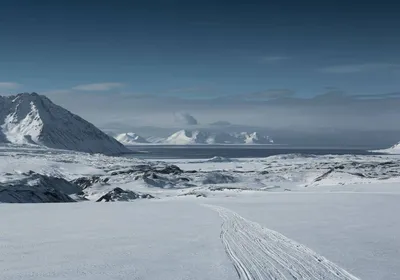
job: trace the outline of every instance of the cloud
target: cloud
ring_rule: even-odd
[[[268,89],[268,90],[250,93],[249,94],[245,94],[244,97],[250,99],[274,99],[281,98],[292,97],[295,93],[296,92],[290,89]]]
[[[284,56],[265,56],[260,58],[260,62],[265,63],[272,63],[286,60],[290,59],[290,57]]]
[[[20,87],[21,85],[17,83],[13,82],[0,82],[0,89],[10,90],[12,89],[16,89]]]
[[[76,91],[71,94],[55,94],[51,96],[52,101],[79,115],[103,129],[117,133],[129,131],[140,131],[135,128],[152,127],[150,135],[159,130],[163,137],[186,126],[197,124],[196,128],[231,130],[247,126],[258,127],[268,131],[279,130],[283,133],[281,139],[271,132],[270,136],[280,143],[293,143],[299,145],[315,142],[343,145],[345,138],[354,145],[387,144],[394,140],[399,141],[400,137],[398,122],[400,115],[400,97],[397,93],[369,95],[367,99],[364,95],[347,94],[338,88],[331,87],[325,89],[323,94],[315,97],[303,98],[294,95],[289,98],[263,99],[254,99],[248,98],[244,95],[235,97],[229,96],[212,99],[201,99],[160,96],[144,98],[138,98],[134,95],[112,94],[82,94]],[[224,126],[214,126],[210,124],[221,120],[227,121],[233,125]],[[264,93],[268,96],[276,96],[277,92],[271,90]],[[283,96],[288,96],[291,91],[282,91]],[[195,119],[201,117],[201,124]],[[170,112],[190,112],[174,114]],[[386,135],[378,139],[377,135]],[[300,135],[304,136],[301,140]]]
[[[400,64],[386,63],[366,63],[362,64],[356,64],[340,65],[332,66],[320,69],[320,72],[330,73],[343,74],[355,73],[366,72],[370,72],[382,70],[387,70],[400,69]]]
[[[226,121],[218,121],[210,123],[211,126],[215,126],[222,127],[231,126],[232,124],[230,122]]]
[[[92,84],[86,84],[80,85],[73,87],[74,90],[87,91],[105,91],[121,88],[125,85],[121,83],[94,83]]]
[[[362,99],[381,99],[388,98],[386,99],[395,98],[400,98],[400,92],[388,92],[390,93],[376,94],[368,94],[362,95],[364,94],[358,95],[356,95],[357,98]]]
[[[349,102],[358,98],[356,95],[351,96],[351,95],[346,94],[346,92],[338,88],[337,88],[331,87],[333,88],[327,88],[328,90],[324,93],[316,96],[312,98],[312,100],[315,104],[316,105],[322,103],[330,104],[334,104],[346,102]]]
[[[182,124],[189,125],[197,125],[198,123],[198,121],[191,115],[187,113],[181,112],[177,113],[175,113],[175,121]]]
[[[197,92],[202,91],[208,89],[204,87],[188,87],[186,88],[180,88],[172,89],[168,90],[168,92],[175,93],[180,93],[193,92]]]

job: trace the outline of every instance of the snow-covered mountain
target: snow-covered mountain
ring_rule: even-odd
[[[129,132],[127,133],[123,133],[116,136],[115,139],[121,143],[125,145],[130,145],[141,144],[150,143],[146,139],[137,134],[133,132]]]
[[[209,133],[200,131],[198,130],[194,131],[186,130],[181,130],[177,132],[168,137],[165,141],[166,144],[182,145],[197,144],[214,144],[210,142],[212,141],[212,140]]]
[[[94,153],[114,154],[118,153],[129,152],[129,150],[120,143],[111,137],[107,135],[90,123],[80,117],[53,103],[47,97],[33,93],[22,93],[15,96],[0,96],[0,142],[19,144],[32,144],[44,146],[52,148],[72,150]]]
[[[244,141],[245,144],[273,144],[274,142],[269,136],[263,135],[257,132],[248,133],[246,132],[240,132],[242,133],[234,134],[239,140]]]
[[[182,145],[201,144],[272,144],[273,140],[268,136],[260,134],[256,132],[250,133],[245,132],[235,133],[217,132],[213,132],[198,130],[190,131],[192,130],[181,130],[168,137],[165,141],[166,144]]]
[[[165,142],[165,138],[154,136],[148,136],[150,137],[146,137],[146,139],[149,143],[156,144],[163,144]]]
[[[391,154],[400,154],[400,142],[398,142],[398,143],[387,149],[377,150],[372,152],[379,152]]]

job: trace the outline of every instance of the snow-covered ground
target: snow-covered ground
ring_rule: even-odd
[[[113,157],[39,148],[4,146],[0,148],[0,202],[29,202],[66,201],[64,196],[83,202],[55,204],[0,204],[0,279],[240,279],[352,279],[389,280],[400,279],[400,223],[396,215],[400,209],[400,155],[341,156],[283,155],[257,159],[232,159],[217,157],[207,160],[154,160],[148,161],[125,157]],[[99,199],[130,201],[125,203],[94,203]]]

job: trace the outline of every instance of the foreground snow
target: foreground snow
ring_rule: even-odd
[[[182,198],[178,199],[141,201],[130,203],[93,204],[89,202],[72,204],[0,205],[1,225],[0,273],[5,280],[18,279],[42,279],[46,277],[55,279],[239,279],[229,254],[225,253],[225,248],[220,238],[222,220],[216,212],[200,204],[219,205],[229,210],[221,232],[229,239],[232,221],[246,230],[242,233],[233,231],[232,242],[228,244],[244,270],[250,272],[248,279],[289,279],[290,273],[325,275],[325,278],[300,276],[296,279],[343,279],[396,280],[399,274],[398,260],[400,256],[400,245],[396,237],[400,235],[400,226],[394,214],[400,210],[397,195],[359,194],[272,193],[254,197],[244,195],[240,198],[206,199]],[[267,271],[278,273],[273,267],[269,268],[270,262],[275,263],[274,267],[288,277],[268,278]],[[287,262],[283,256],[294,259],[291,268],[283,269],[276,262]],[[277,250],[284,250],[287,254],[274,257]],[[340,272],[336,277],[331,271]],[[286,237],[271,231],[278,231]],[[242,238],[235,234],[244,234]]]
[[[236,269],[240,277],[244,279],[308,279],[312,278],[317,279],[333,279],[354,280],[358,279],[341,268],[304,246],[274,231],[264,228],[258,224],[247,220],[231,210],[222,207],[206,205],[219,213],[223,220],[221,238],[225,246],[227,253],[234,263]]]
[[[0,201],[5,202],[46,202],[50,201],[89,200],[85,202],[56,204],[0,204],[0,279],[226,279],[248,279],[327,279],[346,280],[351,279],[390,280],[399,279],[400,237],[400,223],[395,215],[400,209],[400,156],[377,156],[333,155],[319,156],[290,154],[257,159],[232,159],[217,157],[206,160],[187,160],[147,161],[124,157],[113,157],[40,148],[4,146],[0,148]],[[133,201],[130,203],[95,203],[95,201]]]

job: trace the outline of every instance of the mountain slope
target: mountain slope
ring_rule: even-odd
[[[137,134],[133,132],[129,132],[127,133],[123,133],[116,136],[115,139],[121,143],[125,145],[130,145],[141,144],[150,143],[146,139]]]
[[[378,152],[392,154],[400,154],[400,142],[391,147],[387,149],[377,150],[372,152]]]
[[[213,132],[198,130],[190,131],[192,130],[181,130],[168,137],[165,141],[166,144],[182,145],[205,144],[266,144],[272,144],[273,140],[268,136],[262,135],[256,132],[250,133],[245,132],[235,133],[217,132]]]
[[[211,141],[209,133],[196,130],[195,131],[185,130],[181,130],[177,132],[168,137],[165,141],[165,143],[170,144],[178,145],[199,144],[210,144]]]
[[[236,134],[238,139],[242,140],[245,144],[273,144],[274,142],[269,136],[263,135],[257,132],[250,133],[244,132],[240,132],[242,133]]]
[[[22,93],[15,96],[0,96],[0,141],[16,144],[31,144],[40,145],[52,148],[72,150],[94,153],[115,154],[130,151],[120,143],[111,137],[107,135],[90,123],[80,117],[53,103],[47,97],[33,93]]]

